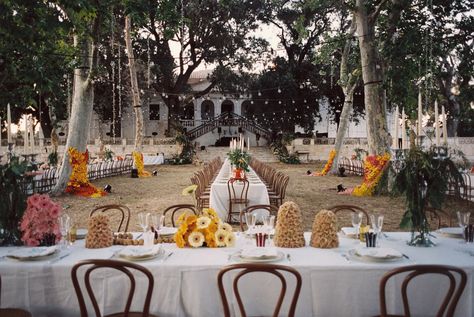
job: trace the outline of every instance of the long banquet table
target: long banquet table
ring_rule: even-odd
[[[456,311],[456,316],[474,316],[474,247],[462,244],[460,239],[438,237],[439,246],[431,248],[407,247],[408,233],[387,233],[388,237],[382,244],[399,250],[411,258],[389,263],[376,263],[362,262],[351,258],[347,259],[341,255],[357,245],[357,241],[341,236],[339,249],[318,249],[307,246],[299,249],[278,249],[291,256],[291,260],[284,259],[277,263],[293,267],[302,274],[303,285],[297,308],[297,316],[305,317],[312,316],[332,317],[345,316],[369,316],[377,314],[379,310],[378,286],[381,276],[390,269],[411,264],[439,264],[454,265],[465,269],[468,275],[468,283]],[[228,256],[240,249],[251,246],[251,241],[239,235],[236,247],[216,249],[203,248],[197,249],[179,249],[173,244],[164,244],[165,251],[174,253],[165,262],[157,259],[138,263],[151,270],[155,280],[151,312],[160,316],[222,316],[223,312],[217,286],[217,274],[222,267],[234,263]],[[18,262],[2,257],[12,251],[12,247],[0,248],[0,273],[2,277],[2,307],[18,307],[30,310],[34,317],[79,316],[79,310],[70,275],[72,266],[80,260],[95,258],[100,259],[110,258],[122,245],[103,249],[84,249],[84,240],[79,240],[70,249],[70,255],[52,264],[48,261]],[[93,278],[93,285],[98,295],[98,301],[103,313],[112,313],[123,309],[129,282],[120,273],[109,270]],[[249,315],[269,315],[272,304],[277,295],[277,283],[266,275],[252,276],[243,282],[243,296]],[[431,279],[421,278],[410,291],[414,304],[411,308],[415,312],[412,316],[429,316],[435,300],[443,295],[441,284]],[[393,313],[400,312],[402,305],[393,285],[389,284],[387,301]],[[139,278],[135,296],[142,299],[134,303],[135,308],[142,307],[146,283]],[[240,316],[235,300],[231,299],[235,316]],[[282,310],[287,312],[288,304],[286,300]],[[422,308],[424,313],[416,314],[416,308]],[[225,285],[230,286],[230,279],[225,279]],[[289,290],[294,286],[290,279]]]
[[[231,174],[230,167],[230,163],[228,159],[226,159],[223,164],[217,176],[211,185],[210,196],[210,207],[214,209],[218,214],[220,218],[224,220],[227,219],[228,211],[229,207],[228,203],[229,197],[227,185],[227,181],[229,180]],[[249,202],[249,206],[260,204],[269,204],[269,198],[266,186],[261,180],[252,168],[249,167],[250,171],[247,175],[249,182],[248,198]]]

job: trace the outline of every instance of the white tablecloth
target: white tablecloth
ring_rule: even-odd
[[[162,154],[158,154],[160,155],[144,155],[144,165],[157,165],[164,164],[164,155]]]
[[[211,186],[210,197],[210,207],[214,209],[218,214],[220,218],[224,220],[227,219],[229,204],[229,197],[228,193],[227,182],[231,176],[230,163],[226,158],[217,176]],[[250,172],[247,175],[249,182],[248,198],[249,202],[249,206],[260,204],[269,204],[269,200],[267,188],[257,175],[254,170],[250,168]],[[246,208],[242,205],[236,205],[236,208]]]
[[[474,316],[474,257],[466,252],[469,248],[458,239],[438,237],[439,246],[431,248],[407,247],[408,233],[388,233],[389,240],[383,240],[382,244],[396,249],[410,257],[396,262],[384,263],[368,263],[352,259],[348,262],[341,254],[357,246],[357,241],[341,237],[339,248],[326,250],[309,247],[294,249],[278,249],[283,252],[291,254],[291,262],[285,259],[277,263],[294,267],[302,274],[303,285],[297,308],[297,316],[306,317],[371,316],[379,313],[378,287],[381,276],[387,271],[396,267],[414,264],[441,264],[454,265],[465,269],[468,275],[468,283],[456,311],[456,316]],[[162,264],[158,259],[139,263],[151,271],[156,281],[152,298],[151,312],[160,316],[198,316],[206,317],[223,315],[217,284],[217,274],[222,267],[235,262],[228,260],[228,255],[240,249],[252,246],[252,242],[240,236],[236,248],[208,249],[179,249],[173,244],[164,245],[165,249],[175,253]],[[34,317],[59,316],[66,317],[79,315],[79,310],[70,275],[71,267],[79,260],[94,258],[105,259],[113,255],[121,246],[102,249],[85,249],[83,240],[78,242],[71,248],[72,254],[52,264],[47,261],[29,262],[18,262],[7,259],[0,260],[0,273],[2,277],[2,307],[18,307],[30,310]],[[266,275],[254,275],[243,281],[243,299],[249,315],[269,315],[273,301],[277,295],[277,283]],[[99,304],[103,314],[109,314],[123,309],[129,282],[117,272],[107,271],[93,278],[93,286],[97,291]],[[409,293],[415,299],[411,307],[414,316],[433,316],[434,303],[444,295],[441,283],[428,279],[415,282]],[[393,284],[389,284],[387,301],[392,313],[401,313],[400,295]],[[145,283],[140,281],[136,290],[139,299],[144,297]],[[7,254],[13,248],[0,248],[0,256]],[[231,297],[234,312],[239,311],[235,300]],[[135,310],[142,306],[142,301],[134,302]],[[282,316],[286,314],[288,303],[284,303]],[[229,277],[224,284],[231,285]],[[290,279],[289,290],[294,286]]]

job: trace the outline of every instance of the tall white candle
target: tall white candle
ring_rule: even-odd
[[[422,128],[422,115],[423,117],[422,110],[422,97],[421,92],[419,92],[418,99],[418,126],[417,135],[420,136],[421,136]]]
[[[394,114],[393,112],[393,129],[394,127],[393,136],[393,140],[392,145],[393,149],[398,149],[398,144],[399,134],[398,130],[399,126],[399,108],[397,104]]]
[[[440,144],[440,138],[439,121],[438,104],[437,100],[435,100],[435,117],[434,121],[435,125],[435,134],[436,146],[439,146]]]
[[[445,112],[445,108],[443,104],[442,109],[442,120],[443,138],[443,142],[446,146],[447,144],[447,117]]]
[[[247,152],[250,152],[250,137],[248,137],[247,144]]]
[[[0,116],[0,148],[1,148],[2,141],[1,143],[2,140],[1,133],[1,123],[2,121]]]
[[[8,104],[7,107],[7,137],[8,143],[12,143],[11,126],[12,121],[11,118],[11,113],[10,104]]]
[[[33,115],[30,119],[30,123],[29,128],[30,135],[29,139],[30,143],[30,152],[33,154],[35,151],[35,139],[34,126]]]
[[[39,142],[39,146],[42,147],[44,146],[44,134],[40,123],[39,125],[38,132]]]
[[[28,121],[29,123],[28,117],[26,114],[24,117],[24,147],[23,145],[24,154],[28,154],[28,144],[29,146],[28,137]]]
[[[402,149],[406,149],[406,115],[403,107],[402,110],[402,126],[401,130],[402,136]]]

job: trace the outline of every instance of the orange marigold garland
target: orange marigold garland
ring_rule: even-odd
[[[361,185],[360,185],[353,189],[352,195],[357,196],[371,196],[373,193],[382,176],[386,166],[390,159],[390,154],[386,153],[386,154],[378,156],[378,155],[367,156],[365,160],[364,173],[364,179]]]
[[[335,150],[331,150],[329,154],[329,158],[326,164],[321,172],[318,172],[314,174],[317,176],[325,176],[330,170],[333,164],[334,159],[336,155],[336,151]]]
[[[76,149],[71,146],[68,150],[69,157],[69,161],[72,167],[72,171],[67,187],[65,191],[68,193],[82,196],[87,197],[98,197],[105,196],[106,192],[102,190],[96,188],[95,186],[91,185],[88,179],[87,166],[88,161],[89,157],[88,151],[84,152],[80,152]]]
[[[147,171],[145,171],[144,167],[144,163],[143,154],[139,152],[135,151],[131,153],[132,154],[136,168],[137,168],[139,177],[148,177],[152,175]]]

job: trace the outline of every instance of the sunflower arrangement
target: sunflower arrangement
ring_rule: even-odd
[[[152,175],[147,171],[144,168],[144,160],[143,155],[141,152],[133,151],[132,154],[133,159],[136,167],[137,168],[139,177],[148,177]]]
[[[105,196],[106,192],[102,190],[97,188],[90,183],[88,177],[87,167],[89,156],[87,149],[85,152],[79,152],[76,148],[70,147],[68,150],[69,157],[69,161],[72,167],[72,171],[67,187],[65,191],[68,193],[82,196],[87,197],[98,197]]]
[[[332,166],[336,155],[336,151],[335,150],[331,150],[329,154],[329,158],[326,164],[321,172],[317,172],[316,175],[317,176],[324,176],[328,173]]]
[[[232,228],[229,224],[222,222],[213,209],[203,209],[202,214],[198,216],[185,213],[178,218],[178,224],[180,225],[177,232],[174,237],[176,243],[179,248],[183,248],[188,246],[196,248],[205,246],[213,248],[218,247],[231,247],[235,245],[236,236],[232,231]]]
[[[367,156],[365,160],[364,171],[364,178],[363,183],[355,188],[352,193],[355,196],[371,196],[375,190],[382,176],[387,164],[390,160],[390,153],[386,153],[383,155],[375,155]]]

